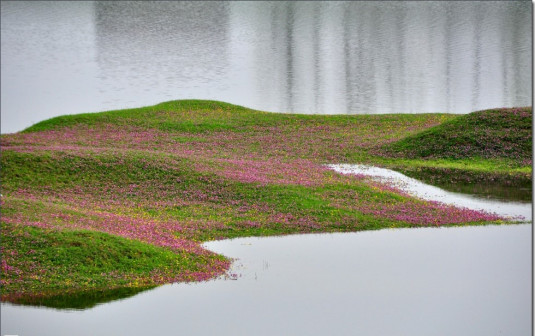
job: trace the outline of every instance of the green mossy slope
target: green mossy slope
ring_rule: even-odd
[[[433,159],[464,159],[468,158],[505,159],[529,163],[532,159],[532,110],[529,106],[525,108],[507,108],[479,111],[464,115],[395,142],[384,146],[385,153],[395,157]]]

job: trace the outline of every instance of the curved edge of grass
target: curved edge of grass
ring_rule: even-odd
[[[25,226],[22,231],[30,233],[31,240],[40,239],[45,239],[52,242],[54,246],[47,250],[62,250],[72,252],[74,246],[78,246],[81,253],[74,253],[74,259],[85,258],[96,258],[98,262],[105,263],[103,250],[121,252],[125,251],[146,256],[138,264],[144,265],[139,269],[125,264],[120,260],[112,260],[107,267],[79,268],[77,264],[65,263],[58,264],[50,257],[54,253],[47,253],[49,258],[38,260],[46,264],[55,264],[48,269],[52,274],[48,277],[34,279],[31,293],[10,290],[5,284],[6,278],[3,272],[1,301],[19,305],[39,306],[63,310],[83,310],[105,303],[128,298],[161,285],[164,283],[152,282],[148,277],[147,266],[146,262],[158,264],[157,269],[169,271],[169,266],[174,263],[165,263],[173,253],[166,249],[104,233],[84,230],[75,231],[42,229]],[[100,276],[104,271],[117,268],[123,269],[128,266],[131,270],[124,275],[130,276],[135,273],[135,278],[129,279],[104,279]],[[366,226],[356,231],[412,228],[435,227],[399,223],[391,226]],[[300,234],[295,232],[249,232],[245,231],[229,239],[252,236],[279,236],[291,234]],[[450,227],[490,225],[504,225],[502,221],[494,222],[476,222],[442,225],[439,227]],[[28,241],[23,241],[20,247],[26,258],[25,263],[31,256],[30,250],[26,249]],[[340,230],[326,230],[314,233],[356,232],[353,227]],[[100,283],[96,286],[68,286],[72,284],[87,283],[89,279]],[[95,242],[101,253],[94,253],[92,247],[92,239],[97,239],[98,243]],[[66,271],[64,265],[68,265],[72,276],[66,277],[61,271]],[[54,281],[55,289],[49,289],[50,280]],[[184,262],[183,258],[175,254],[180,263]],[[10,239],[4,235],[3,244]],[[81,245],[80,241],[85,241],[87,245]],[[507,225],[522,223],[508,222]],[[1,227],[5,232],[5,222]],[[177,273],[185,269],[175,269]],[[115,277],[120,277],[122,273],[117,273]],[[61,266],[58,271],[54,266]],[[108,242],[103,245],[102,240]],[[226,258],[220,255],[216,257]]]
[[[518,107],[516,108],[496,108],[472,112],[458,117],[386,145],[382,147],[383,154],[387,156],[417,159],[463,159],[470,158],[493,159],[508,158],[517,161],[526,160],[531,164],[532,154],[532,107]]]
[[[210,261],[209,259],[228,260],[225,256],[213,254],[202,259],[197,255],[175,252],[169,249],[97,231],[39,228],[2,222],[2,273],[1,300],[17,304],[36,305],[64,309],[84,309],[110,301],[128,297],[163,284],[152,276],[156,273],[171,275],[193,273]],[[185,278],[184,282],[196,280]],[[220,270],[221,275],[227,270]],[[13,257],[17,262],[11,263]]]
[[[143,128],[153,128],[169,132],[178,132],[201,133],[215,131],[227,131],[240,132],[241,127],[260,125],[269,126],[286,122],[308,120],[338,122],[343,124],[351,120],[398,119],[408,120],[417,119],[431,115],[449,120],[457,115],[442,113],[430,113],[410,114],[404,113],[361,115],[343,115],[338,114],[318,115],[291,112],[287,113],[263,111],[221,101],[189,99],[187,100],[174,100],[143,107],[57,116],[37,123],[21,131],[21,133],[27,133],[52,130],[76,126],[92,127],[103,124],[123,126],[135,126]]]

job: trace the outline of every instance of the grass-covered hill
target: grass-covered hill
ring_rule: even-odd
[[[325,163],[359,162],[408,166],[460,166],[477,171],[483,175],[496,172],[505,176],[530,175],[531,166],[514,156],[498,161],[481,158],[469,164],[452,160],[431,160],[386,158],[375,153],[376,149],[461,117],[449,114],[325,116],[268,113],[214,101],[185,100],[168,102],[144,108],[58,117],[39,123],[20,133],[1,135],[1,172],[1,289],[2,300],[62,307],[90,306],[96,302],[173,281],[198,281],[221,275],[229,268],[230,260],[201,248],[202,241],[243,236],[261,236],[295,233],[352,231],[382,228],[477,224],[502,221],[498,216],[415,199],[393,189],[360,177],[342,176],[326,168]]]
[[[474,112],[461,116],[384,146],[385,152],[395,157],[433,159],[461,159],[477,157],[487,159],[510,159],[531,164],[532,158],[532,110],[529,106],[524,108],[510,108],[494,109]]]

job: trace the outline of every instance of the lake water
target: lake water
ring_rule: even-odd
[[[193,284],[173,284],[160,287],[124,300],[111,302],[81,311],[19,306],[2,303],[1,334],[36,335],[242,335],[465,335],[530,335],[532,314],[531,299],[531,224],[517,225],[444,228],[402,229],[336,234],[305,235],[265,238],[245,238],[206,243],[207,248],[240,260],[233,264],[232,271],[238,274],[237,280],[217,280]]]
[[[52,116],[150,105],[169,100],[189,98],[219,100],[267,111],[329,114],[442,112],[463,113],[486,108],[531,105],[532,5],[530,1],[398,2],[126,2],[47,2],[1,1],[1,133],[15,132]]]

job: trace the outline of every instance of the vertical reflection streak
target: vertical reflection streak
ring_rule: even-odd
[[[397,86],[393,93],[396,98],[394,101],[395,105],[392,106],[392,109],[398,112],[407,112],[407,101],[406,97],[415,94],[407,89],[407,75],[405,70],[406,68],[407,57],[406,52],[406,6],[410,3],[400,2],[398,9],[395,13],[395,17],[396,51],[397,55],[396,60],[396,70],[397,75],[396,82]]]
[[[294,91],[294,49],[294,38],[293,31],[295,22],[294,11],[294,3],[288,1],[286,11],[286,26],[285,24],[286,32],[286,67],[287,89],[287,106],[290,111],[294,111],[293,97]]]
[[[473,60],[474,64],[472,72],[473,82],[473,86],[471,92],[472,97],[471,102],[471,109],[474,110],[479,106],[479,98],[481,86],[481,73],[482,69],[481,64],[481,51],[482,47],[481,43],[482,25],[484,7],[480,3],[476,3],[475,7],[474,20],[474,30],[473,34],[474,38],[474,56]]]
[[[510,96],[509,69],[509,53],[506,51],[509,50],[511,41],[508,35],[507,30],[503,29],[500,32],[500,46],[503,51],[501,54],[502,64],[501,72],[502,90],[504,106],[509,106],[511,102]],[[511,23],[510,19],[510,9],[507,7],[502,10],[506,12],[502,17],[503,26],[506,27]]]
[[[313,88],[314,92],[314,109],[315,113],[322,113],[321,102],[321,86],[320,84],[322,79],[321,75],[320,66],[320,35],[321,21],[320,12],[321,2],[314,2],[313,27],[313,39],[314,71],[314,84]]]
[[[343,22],[343,38],[344,44],[343,48],[344,54],[344,63],[345,85],[346,109],[345,113],[350,114],[355,109],[354,102],[354,94],[352,84],[352,76],[360,76],[360,74],[354,74],[351,68],[351,63],[352,57],[350,50],[350,12],[351,8],[349,4],[345,3],[344,9]]]
[[[444,36],[445,44],[445,57],[446,69],[445,80],[446,82],[445,87],[446,109],[447,113],[451,113],[452,106],[451,104],[452,100],[451,93],[451,82],[452,70],[451,72],[452,64],[452,36],[451,32],[453,20],[453,15],[451,7],[448,3],[445,3],[446,9],[446,19]]]

